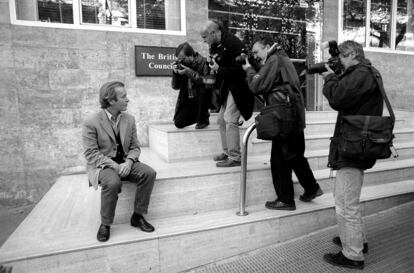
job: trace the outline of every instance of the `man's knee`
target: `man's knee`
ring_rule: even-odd
[[[103,185],[102,184],[102,189],[105,191],[111,191],[118,193],[120,190],[122,186],[122,182],[119,176],[114,176],[110,178],[112,179],[107,179]]]
[[[183,122],[179,120],[175,120],[174,123],[174,124],[178,129],[182,129],[183,128],[187,126],[183,123]]]

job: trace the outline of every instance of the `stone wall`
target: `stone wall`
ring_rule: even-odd
[[[134,45],[174,47],[187,40],[199,51],[206,53],[207,47],[200,38],[199,31],[207,17],[207,1],[186,1],[187,36],[114,32],[19,26],[10,24],[8,0],[0,0],[0,99],[0,208],[37,202],[54,182],[56,176],[63,168],[84,165],[80,137],[82,120],[89,114],[99,109],[97,90],[102,84],[111,80],[119,80],[125,83],[130,100],[129,111],[137,118],[138,136],[143,146],[148,145],[148,123],[156,121],[171,121],[178,92],[170,88],[170,77],[135,77]]]

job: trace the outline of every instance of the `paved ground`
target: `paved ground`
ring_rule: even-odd
[[[319,273],[330,272],[349,272],[414,273],[414,201],[383,212],[369,216],[364,219],[370,252],[365,257],[365,267],[363,271],[335,267],[323,261],[322,258],[325,253],[337,253],[341,249],[330,241],[337,233],[336,227],[331,227],[288,242],[282,243],[241,255],[190,271],[194,273],[216,273],[227,272],[231,273],[288,272],[315,272]]]
[[[17,227],[25,218],[30,212],[34,207],[34,205],[30,205],[22,207],[9,209],[0,211],[0,247],[13,232]]]

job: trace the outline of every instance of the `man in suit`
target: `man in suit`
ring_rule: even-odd
[[[113,223],[118,196],[121,191],[122,180],[127,180],[137,184],[137,188],[134,203],[134,211],[130,222],[132,226],[140,228],[143,232],[154,232],[154,227],[144,219],[143,214],[147,213],[150,197],[156,176],[156,172],[149,166],[139,161],[140,149],[137,137],[137,131],[134,117],[125,112],[129,101],[123,82],[114,81],[106,83],[101,87],[99,97],[102,110],[87,118],[83,124],[82,139],[85,157],[87,161],[87,171],[90,184],[96,189],[101,184],[101,224],[98,230],[97,237],[98,241],[107,241],[110,236],[110,225]]]

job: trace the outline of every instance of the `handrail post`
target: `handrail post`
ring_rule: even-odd
[[[247,165],[247,159],[248,141],[251,134],[256,127],[256,123],[252,123],[248,128],[245,133],[243,137],[242,143],[241,162],[241,166],[240,187],[240,193],[239,208],[239,212],[235,213],[239,216],[245,216],[249,213],[245,211],[246,199],[246,187]]]

